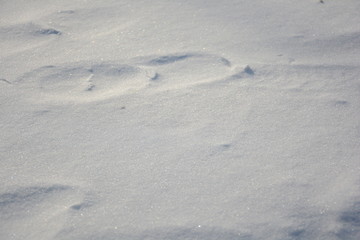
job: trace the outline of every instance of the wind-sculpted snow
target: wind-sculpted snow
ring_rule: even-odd
[[[0,1],[0,240],[298,240],[360,240],[359,182],[360,130],[360,24],[360,0],[335,1],[239,0],[136,1],[132,0],[33,1]]]
[[[92,64],[84,63],[75,63],[75,64],[59,66],[45,66],[24,75],[19,81],[20,85],[25,86],[43,96],[45,101],[49,100],[61,102],[86,102],[100,100],[109,98],[126,93],[130,93],[145,87],[149,78],[147,72],[137,67],[123,64],[107,63]]]
[[[253,70],[247,65],[240,73],[232,74],[233,70],[230,61],[222,57],[214,55],[189,53],[185,54],[170,55],[155,57],[138,57],[134,59],[130,59],[123,64],[114,62],[102,62],[96,63],[80,62],[70,63],[58,66],[45,66],[34,70],[25,74],[16,81],[20,87],[26,88],[41,96],[43,101],[52,101],[64,103],[69,102],[89,102],[107,99],[126,94],[130,94],[145,90],[162,90],[182,88],[203,83],[210,83],[217,80],[223,80],[229,78],[241,78],[241,74],[254,75]]]

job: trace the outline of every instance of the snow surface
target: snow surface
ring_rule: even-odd
[[[0,7],[0,197],[0,240],[59,240],[274,240],[359,240],[360,234],[360,0],[301,0],[222,0],[108,0],[104,1],[70,0],[47,1],[43,0],[0,0]]]

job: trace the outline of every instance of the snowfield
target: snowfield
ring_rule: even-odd
[[[360,240],[360,0],[305,0],[301,1],[279,0],[181,0],[104,0],[60,0],[52,1],[0,0],[0,204],[0,240],[323,240]]]

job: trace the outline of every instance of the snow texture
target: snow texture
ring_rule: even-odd
[[[214,1],[116,0],[95,1],[90,0],[34,1],[0,1],[0,182],[0,239],[23,240],[306,240],[360,240],[360,2],[356,0],[337,1],[237,0]]]

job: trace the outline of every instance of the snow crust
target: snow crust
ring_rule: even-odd
[[[189,0],[177,1],[155,0],[92,1],[88,0],[37,1],[0,1],[0,187],[0,239],[57,240],[236,240],[299,240],[303,239],[338,240],[359,240],[360,232],[360,2],[356,0],[335,1],[241,0]]]

